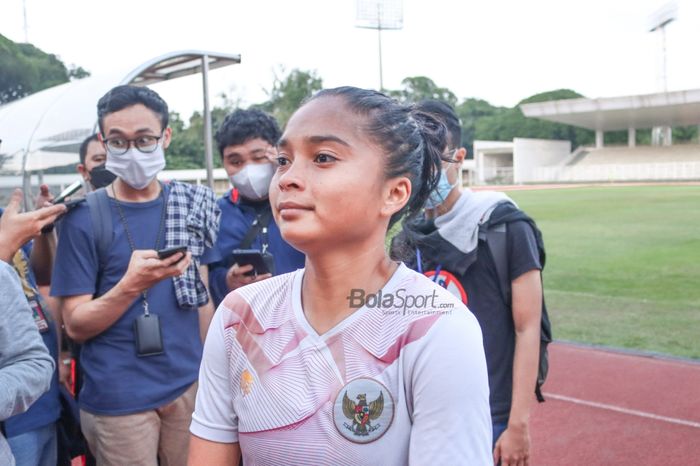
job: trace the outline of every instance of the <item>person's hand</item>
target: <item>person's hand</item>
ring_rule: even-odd
[[[254,269],[253,265],[249,264],[241,266],[234,264],[228,271],[226,277],[226,282],[229,292],[245,285],[263,280],[271,277],[273,275],[269,273],[258,275],[245,276],[245,274],[253,270]]]
[[[498,465],[499,459],[501,466],[528,466],[530,454],[530,438],[527,423],[521,427],[509,426],[497,440],[494,451],[494,465]]]
[[[73,393],[73,384],[71,368],[71,352],[61,352],[58,366],[59,372],[59,382],[71,393]]]
[[[130,293],[141,293],[154,285],[164,279],[181,275],[191,263],[191,253],[177,253],[165,259],[159,259],[156,250],[136,250],[132,254],[127,270],[121,281],[122,286],[125,292]]]
[[[54,222],[58,216],[66,212],[67,208],[63,205],[50,206],[29,212],[21,213],[22,191],[17,188],[13,193],[4,213],[0,219],[0,259],[9,262],[20,247],[28,241],[37,236],[41,233],[42,228]]]
[[[55,197],[51,194],[47,185],[43,183],[40,187],[40,193],[36,196],[35,201],[35,208],[38,209],[45,207],[49,207],[53,204],[51,204]]]

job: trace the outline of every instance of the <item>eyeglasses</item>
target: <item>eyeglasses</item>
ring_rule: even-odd
[[[131,144],[139,151],[143,153],[152,153],[158,148],[158,143],[162,136],[156,136],[147,135],[143,136],[140,136],[134,139],[128,139],[121,137],[117,137],[105,139],[103,140],[110,154],[117,155],[123,155],[128,151]]]

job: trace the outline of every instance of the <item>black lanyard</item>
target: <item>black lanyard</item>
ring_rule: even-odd
[[[114,188],[113,183],[111,187],[121,222],[124,228],[130,248],[132,253],[136,250],[134,241],[129,231],[127,222]],[[160,239],[163,235],[164,231],[166,214],[166,209],[165,190],[163,185],[159,183],[161,190],[159,197],[163,199],[163,206],[161,212],[161,217],[158,235],[156,238],[154,249],[158,250]],[[142,292],[144,312],[145,315],[149,315],[149,309],[147,299],[147,289]]]

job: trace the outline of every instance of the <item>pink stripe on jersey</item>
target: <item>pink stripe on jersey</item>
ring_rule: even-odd
[[[388,366],[394,362],[399,357],[402,350],[405,346],[423,337],[440,317],[440,315],[435,314],[417,320],[410,323],[405,331],[388,349],[379,359]]]
[[[367,341],[358,341],[360,337],[368,334],[362,329],[372,324],[372,320],[368,319],[358,322],[355,328],[348,330],[347,334],[339,333],[327,339],[326,344],[342,377],[346,381],[353,378],[357,366],[363,367],[367,376],[375,376],[381,373],[397,359],[405,346],[422,338],[430,329],[440,317],[439,315],[432,315],[407,323],[402,333],[391,335],[393,342],[382,354],[373,353],[368,347]],[[397,328],[397,324],[391,328]],[[349,354],[353,356],[348,359]]]
[[[254,333],[261,334],[265,331],[255,315],[251,307],[245,299],[236,292],[232,292],[227,295],[222,304],[227,309],[230,311],[224,323],[224,327],[227,328],[242,322],[245,327]]]
[[[263,324],[258,320],[251,306],[245,299],[237,293],[230,293],[224,301],[223,305],[229,311],[226,315],[224,323],[225,332],[231,329],[235,332],[235,337],[244,353],[258,375],[262,377],[270,368],[276,365],[281,357],[295,350],[306,336],[305,332],[297,326],[291,320],[283,323],[278,328],[263,328]]]

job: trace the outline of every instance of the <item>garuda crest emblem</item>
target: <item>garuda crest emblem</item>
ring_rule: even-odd
[[[366,443],[376,440],[384,434],[393,420],[394,406],[392,397],[387,388],[377,381],[369,378],[354,379],[339,391],[334,407],[334,421],[337,429],[347,439],[357,443]]]

